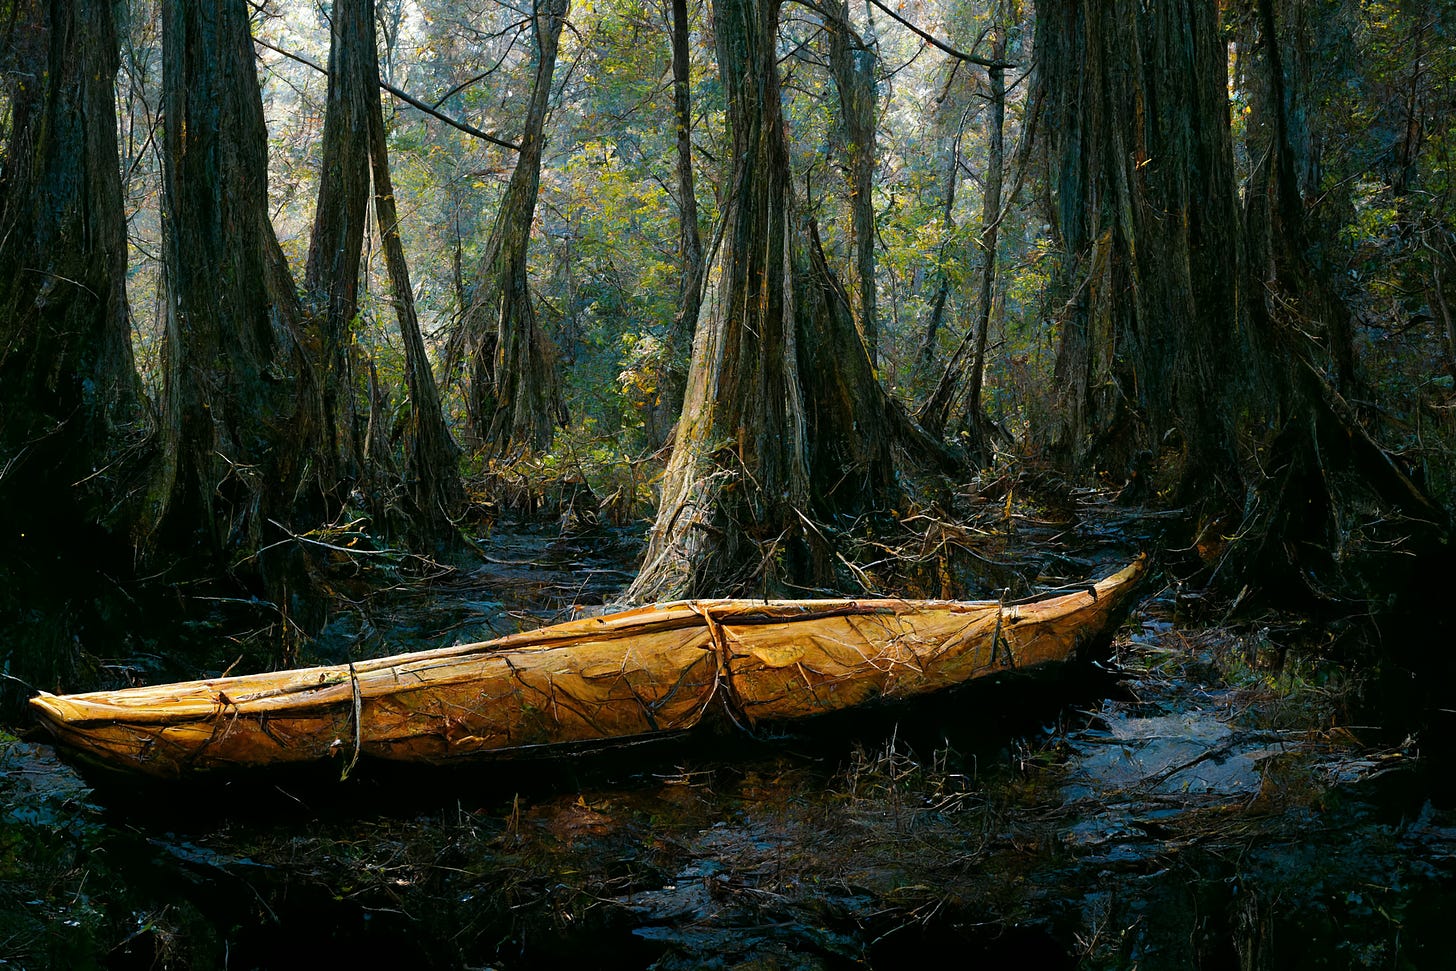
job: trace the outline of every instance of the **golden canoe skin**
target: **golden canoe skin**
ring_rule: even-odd
[[[946,688],[983,675],[1066,660],[1081,642],[1104,632],[1144,568],[1143,559],[1089,588],[1020,605],[897,600],[697,601],[664,604],[570,622],[485,642],[334,666],[63,696],[42,694],[30,700],[42,723],[62,742],[107,765],[166,778],[200,770],[334,759],[348,765],[358,756],[428,762],[549,745],[603,741],[691,729],[719,701],[741,723],[794,720],[887,698],[898,699]]]

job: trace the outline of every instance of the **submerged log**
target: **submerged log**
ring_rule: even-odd
[[[350,664],[66,696],[38,695],[31,702],[42,723],[62,742],[104,765],[166,778],[197,771],[336,759],[348,769],[360,757],[430,763],[491,754],[519,754],[550,746],[605,742],[687,731],[716,711],[744,727],[802,719],[886,699],[902,699],[952,687],[983,676],[1065,661],[1080,649],[1111,634],[1144,568],[1142,559],[1094,585],[1021,603],[876,600],[745,601],[701,600],[655,605],[471,644]]]

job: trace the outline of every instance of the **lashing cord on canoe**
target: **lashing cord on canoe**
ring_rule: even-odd
[[[241,714],[238,704],[224,692],[219,689],[213,702],[216,708],[216,717],[213,722],[213,727],[206,740],[192,752],[188,754],[181,760],[183,764],[193,764],[215,742],[228,736]],[[223,716],[231,709],[231,718],[225,721]],[[149,741],[148,746],[157,740],[154,735]],[[260,724],[265,734],[268,729]]]
[[[359,683],[353,662],[349,661],[348,670],[352,695],[352,723],[354,739],[354,745],[353,752],[347,764],[342,767],[340,781],[346,780],[359,761],[362,745],[362,701]]]
[[[703,619],[717,658],[714,688],[698,715],[700,719],[714,699],[721,698],[722,707],[736,727],[748,734],[752,734],[752,727],[740,718],[739,707],[733,697],[732,679],[729,667],[728,645],[723,634],[721,623],[706,606],[694,601],[687,603],[691,610]]]
[[[1009,588],[1005,588],[1002,593],[997,606],[996,623],[992,637],[989,665],[995,665],[1000,648],[1004,645],[1009,668],[1014,670],[1017,666],[1016,658],[1012,652],[1009,639],[1003,637],[1003,621]]]

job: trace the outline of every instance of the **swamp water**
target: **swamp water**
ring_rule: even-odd
[[[832,718],[794,735],[752,738],[722,735],[630,746],[597,755],[425,771],[371,769],[341,783],[271,773],[183,787],[104,783],[82,777],[39,740],[0,739],[0,967],[141,967],[758,968],[978,966],[1153,968],[1456,967],[1456,813],[1422,801],[1416,759],[1406,747],[1374,748],[1342,723],[1341,686],[1316,667],[1275,669],[1279,629],[1193,629],[1172,623],[1172,599],[1155,591],[1122,629],[1108,663],[972,686],[914,704]],[[421,643],[478,639],[549,618],[519,612],[599,596],[623,582],[608,544],[565,545],[527,534],[494,542],[490,559],[439,584],[429,601],[349,621],[318,643],[319,660],[411,635]]]

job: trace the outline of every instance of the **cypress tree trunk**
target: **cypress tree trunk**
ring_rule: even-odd
[[[844,157],[843,165],[850,185],[851,235],[854,254],[852,280],[857,296],[859,329],[872,366],[877,366],[879,340],[877,318],[875,223],[873,200],[874,174],[877,161],[876,144],[877,106],[874,53],[852,26],[847,0],[831,0],[825,8],[829,47],[829,66],[838,94],[840,108],[839,127]]]
[[[1308,255],[1310,241],[1289,138],[1288,108],[1278,27],[1270,0],[1254,0],[1266,87],[1253,107],[1271,136],[1245,196],[1247,310],[1264,365],[1259,389],[1277,416],[1269,426],[1279,430],[1268,449],[1277,462],[1264,490],[1265,509],[1242,556],[1251,569],[1266,571],[1285,565],[1285,582],[1303,590],[1311,576],[1348,594],[1368,581],[1355,579],[1371,555],[1392,561],[1384,568],[1388,578],[1404,575],[1412,562],[1450,556],[1444,549],[1448,520],[1361,427],[1340,393],[1353,376],[1353,357],[1345,355],[1349,310]],[[1362,506],[1369,521],[1406,531],[1409,520],[1419,524],[1412,534],[1390,543],[1369,543],[1364,529],[1343,521]],[[1309,340],[1310,333],[1326,335],[1322,346]],[[1321,367],[1316,358],[1328,356],[1330,367]]]
[[[672,0],[672,68],[677,157],[676,166],[679,191],[679,255],[682,262],[680,281],[681,310],[677,328],[686,345],[690,345],[701,294],[704,258],[699,222],[693,166],[692,142],[691,69],[687,0]]]
[[[1181,542],[1217,563],[1220,577],[1272,597],[1369,613],[1396,597],[1432,597],[1431,578],[1450,574],[1447,519],[1356,422],[1350,408],[1311,358],[1303,309],[1319,303],[1300,301],[1312,279],[1280,259],[1301,236],[1286,214],[1294,181],[1273,157],[1250,185],[1242,220],[1236,210],[1228,113],[1228,54],[1213,6],[1190,0],[1152,4],[1081,4],[1063,0],[1038,5],[1037,40],[1063,238],[1084,252],[1063,332],[1063,353],[1080,372],[1114,384],[1127,419],[1096,425],[1067,423],[1089,437],[1083,449],[1108,469],[1137,447],[1156,455],[1170,501],[1191,507],[1190,532]],[[1257,0],[1265,28],[1264,49],[1271,78],[1280,76],[1270,0]],[[1276,114],[1281,98],[1271,95],[1265,102]]]
[[[990,325],[995,301],[999,230],[1002,217],[1004,171],[1005,67],[993,66],[988,71],[991,92],[988,167],[983,203],[981,240],[982,260],[975,352],[971,365],[966,396],[966,425],[976,440],[975,447],[984,453],[988,450],[989,427],[983,411],[982,394]],[[994,29],[992,60],[1003,63],[1006,53],[1005,25],[998,24]]]
[[[127,254],[113,86],[119,62],[117,32],[110,0],[22,0],[7,6],[0,29],[0,96],[8,114],[0,165],[0,671],[0,718],[19,725],[31,684],[51,691],[72,688],[83,650],[99,651],[117,643],[117,627],[127,625],[135,602],[116,593],[133,578],[133,527],[143,511],[135,496],[144,495],[149,431],[134,365],[124,286]]]
[[[23,556],[64,554],[65,539],[89,535],[102,520],[125,533],[130,524],[116,508],[126,486],[113,461],[145,431],[124,288],[127,252],[117,144],[113,82],[120,62],[112,4],[103,0],[25,0],[12,6],[8,36],[1,51],[10,123],[0,176],[0,547]]]
[[[359,135],[368,131],[370,102],[378,102],[378,73],[372,0],[336,0],[332,7],[327,104],[325,110],[319,190],[303,285],[314,305],[318,327],[323,430],[329,449],[319,460],[335,465],[329,478],[337,483],[336,494],[347,496],[351,482],[360,476],[363,450],[357,426],[353,359],[353,320],[357,312],[361,261],[368,209],[370,178],[370,140]]]
[[[218,557],[261,549],[293,521],[295,511],[320,514],[317,488],[309,480],[322,440],[312,369],[302,355],[301,312],[289,270],[270,223],[267,196],[267,139],[245,0],[168,0],[163,5],[163,207],[166,339],[163,399],[166,456],[160,488],[160,537],[173,549]],[[292,581],[285,574],[286,552],[255,560],[267,588],[276,595]]]
[[[415,308],[408,267],[399,233],[399,222],[390,172],[380,95],[377,84],[371,83],[367,116],[369,152],[373,175],[376,213],[405,354],[405,376],[410,405],[405,432],[404,484],[412,501],[412,525],[418,539],[428,541],[447,540],[455,534],[455,523],[465,509],[465,494],[460,475],[457,448],[444,419],[439,396]],[[373,62],[375,47],[371,29],[366,57]],[[371,8],[374,0],[350,0]],[[372,65],[373,76],[377,77],[377,65]]]
[[[713,5],[718,61],[727,97],[733,168],[721,232],[707,272],[685,402],[644,567],[627,595],[629,601],[740,592],[783,593],[831,581],[828,548],[809,520],[874,507],[888,495],[892,481],[889,408],[853,326],[848,300],[829,272],[811,227],[800,226],[793,213],[777,66],[778,0],[721,0]]]
[[[375,0],[336,0],[333,7],[328,102],[324,128],[323,168],[305,285],[321,304],[325,423],[349,479],[358,479],[375,519],[425,545],[451,537],[465,503],[456,447],[446,426],[413,299],[409,271],[399,234],[380,97]],[[365,446],[356,419],[352,322],[357,310],[372,174],[375,209],[404,349],[406,386],[409,402],[405,423],[403,483],[390,453],[389,437],[372,418],[374,433]],[[383,400],[371,369],[371,401],[377,411]],[[397,499],[402,485],[408,498],[401,504]]]
[[[451,359],[462,363],[466,372],[465,397],[469,419],[485,450],[502,455],[517,450],[540,451],[550,447],[556,425],[567,422],[556,369],[557,350],[539,326],[527,279],[527,253],[538,192],[545,123],[560,35],[568,10],[568,0],[535,0],[534,31],[537,49],[536,70],[517,164],[502,200],[480,266],[474,299],[465,313],[452,345]]]
[[[1227,473],[1235,466],[1233,433],[1217,403],[1236,394],[1250,373],[1249,358],[1238,354],[1239,240],[1226,86],[1227,58],[1214,5],[1187,0],[1138,6],[1050,0],[1037,6],[1038,81],[1045,103],[1051,174],[1060,231],[1068,257],[1064,286],[1071,295],[1063,319],[1055,377],[1063,396],[1053,443],[1077,465],[1096,455],[1101,468],[1123,469],[1138,451],[1176,450],[1184,484],[1240,494]]]
[[[26,0],[13,6],[0,54],[10,125],[0,169],[0,544],[28,576],[69,551],[70,543],[84,543],[101,569],[111,569],[139,510],[126,502],[135,462],[121,461],[147,433],[131,351],[131,326],[125,291],[127,249],[116,138],[115,78],[119,60],[112,4],[94,0]],[[102,550],[106,530],[115,530],[118,550]]]
[[[1250,191],[1267,197],[1255,202],[1268,217],[1267,239],[1276,244],[1259,250],[1267,260],[1267,272],[1287,282],[1284,295],[1293,301],[1288,308],[1303,315],[1305,329],[1319,336],[1338,390],[1346,395],[1357,389],[1353,316],[1324,267],[1311,254],[1313,249],[1300,183],[1299,171],[1308,167],[1295,148],[1296,128],[1291,115],[1306,116],[1302,102],[1303,86],[1288,82],[1281,33],[1273,6],[1265,0],[1256,0],[1255,9],[1265,69],[1252,101],[1254,110],[1269,136],[1250,148],[1260,160],[1252,177]],[[1308,155],[1308,138],[1301,140]]]
[[[1249,129],[1269,131],[1269,143],[1245,193],[1247,312],[1264,366],[1261,385],[1268,428],[1258,457],[1264,470],[1248,491],[1256,498],[1224,560],[1230,575],[1324,610],[1374,621],[1379,634],[1371,638],[1377,673],[1369,699],[1395,738],[1416,737],[1434,789],[1450,795],[1456,770],[1456,704],[1452,701],[1456,662],[1450,650],[1450,614],[1430,606],[1449,595],[1449,579],[1456,571],[1449,512],[1431,501],[1364,429],[1341,391],[1357,385],[1349,311],[1311,250],[1313,241],[1300,193],[1290,113],[1299,107],[1298,92],[1289,93],[1278,22],[1271,0],[1252,1],[1265,85],[1255,85]]]
[[[663,411],[669,415],[680,414],[686,378],[687,362],[693,340],[693,329],[698,317],[704,270],[704,258],[696,197],[692,147],[691,66],[687,1],[673,0],[671,10],[671,50],[677,157],[676,168],[678,185],[679,225],[678,257],[680,262],[678,313],[669,332],[668,359],[663,396]]]
[[[933,298],[917,357],[917,371],[927,375],[934,360],[937,339],[942,323],[951,285],[951,275],[943,268],[948,256],[949,245],[947,240],[942,242],[937,255],[940,280]],[[955,134],[952,140],[946,188],[941,214],[943,231],[948,237],[954,233],[956,228],[954,209],[957,188],[960,180],[960,145],[971,110],[969,105],[962,114]]]

